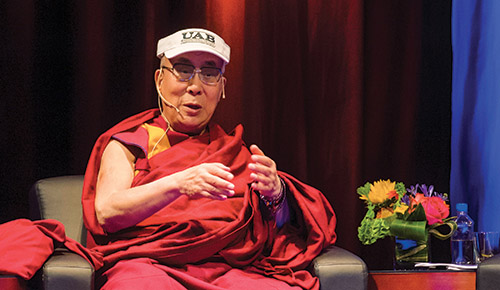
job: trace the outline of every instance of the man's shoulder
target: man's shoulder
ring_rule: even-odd
[[[126,118],[108,130],[108,132],[115,133],[132,129],[145,123],[155,118],[159,115],[159,109],[150,109],[145,111],[144,111]]]

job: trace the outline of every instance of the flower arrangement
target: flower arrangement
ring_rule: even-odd
[[[392,236],[403,239],[427,242],[427,237],[431,234],[441,239],[445,239],[451,236],[456,227],[453,217],[448,217],[450,213],[447,194],[440,194],[434,191],[434,187],[418,184],[407,189],[402,182],[393,182],[390,180],[379,180],[372,184],[368,182],[356,190],[360,199],[364,200],[367,208],[367,212],[358,229],[358,238],[363,244],[368,245],[388,236]],[[436,228],[443,226],[448,227],[448,232],[444,234]]]

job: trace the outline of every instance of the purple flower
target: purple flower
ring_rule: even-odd
[[[407,188],[407,192],[411,194],[411,195],[415,195],[417,192],[417,187],[419,186],[417,183],[416,187],[412,185],[412,186],[409,187],[411,188]]]
[[[414,196],[418,193],[422,193],[425,197],[430,197],[435,196],[440,198],[445,201],[447,201],[448,200],[447,195],[438,193],[439,192],[434,192],[434,186],[430,185],[428,188],[426,184],[419,185],[421,184],[417,184],[414,186],[409,186],[411,187],[406,189],[409,195]],[[406,203],[406,199],[403,198],[402,201]]]
[[[407,205],[411,204],[410,203],[410,197],[409,195],[405,195],[401,198],[401,202],[402,202]]]

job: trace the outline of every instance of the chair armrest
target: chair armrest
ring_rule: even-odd
[[[90,290],[94,289],[94,269],[84,258],[76,254],[65,249],[59,248],[49,258],[45,263],[42,269],[42,277],[43,289],[48,290],[70,289],[75,290]]]
[[[312,265],[313,274],[314,274],[320,279],[320,288],[323,290],[331,289],[332,290],[338,289],[347,290],[355,290],[367,289],[368,276],[367,267],[363,260],[354,254],[344,249],[335,246],[331,246],[313,260]]]
[[[497,255],[490,258],[486,259],[479,264],[476,275],[476,284],[477,290],[497,289],[500,284],[500,255]]]

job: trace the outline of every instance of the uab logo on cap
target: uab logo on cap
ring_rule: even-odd
[[[196,42],[206,44],[215,47],[215,38],[213,35],[206,33],[202,31],[189,31],[191,32],[186,32],[182,33],[182,38],[181,43]]]

